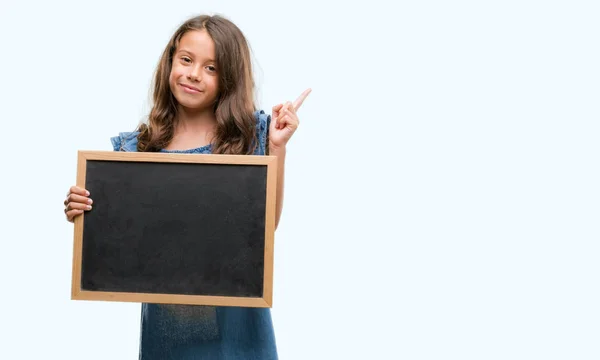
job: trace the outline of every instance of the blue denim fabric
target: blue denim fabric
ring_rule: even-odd
[[[239,359],[250,360],[278,360],[275,338],[270,309],[266,308],[223,307],[182,305],[153,304],[142,304],[139,360],[171,360],[205,359],[216,360],[222,359],[235,360]],[[260,110],[256,112],[258,145],[253,155],[264,155],[270,116]],[[110,138],[115,151],[137,152],[137,132],[125,132]],[[212,146],[208,145],[200,148],[181,151],[162,151],[168,152],[210,154]]]

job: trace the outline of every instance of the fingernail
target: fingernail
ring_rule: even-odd
[[[90,194],[90,192],[88,191],[86,191],[86,196],[89,196]]]
[[[92,199],[88,199],[87,202],[88,204],[92,204],[93,203]]]
[[[92,206],[91,205],[87,205],[86,208],[87,210],[91,210],[92,208]]]

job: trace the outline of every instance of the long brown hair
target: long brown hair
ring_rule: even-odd
[[[153,104],[147,123],[140,124],[139,129],[137,151],[156,152],[167,146],[173,138],[177,112],[177,102],[170,89],[169,79],[174,53],[183,35],[190,30],[206,30],[215,43],[216,61],[218,72],[219,92],[214,108],[217,124],[213,143],[212,152],[219,154],[250,154],[253,150],[252,145],[256,145],[254,87],[249,46],[241,30],[229,20],[218,15],[201,15],[185,21],[175,32],[164,50],[156,70],[154,81]]]

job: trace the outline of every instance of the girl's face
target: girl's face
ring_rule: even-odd
[[[218,94],[218,74],[215,59],[215,45],[213,40],[205,30],[200,31],[192,30],[183,35],[173,56],[172,66],[169,79],[170,88],[174,96],[180,105],[189,110],[204,110],[213,106]]]

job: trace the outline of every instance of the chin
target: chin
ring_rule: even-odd
[[[210,106],[203,103],[191,102],[187,101],[178,101],[179,105],[187,110],[196,111],[200,111],[208,109]]]

